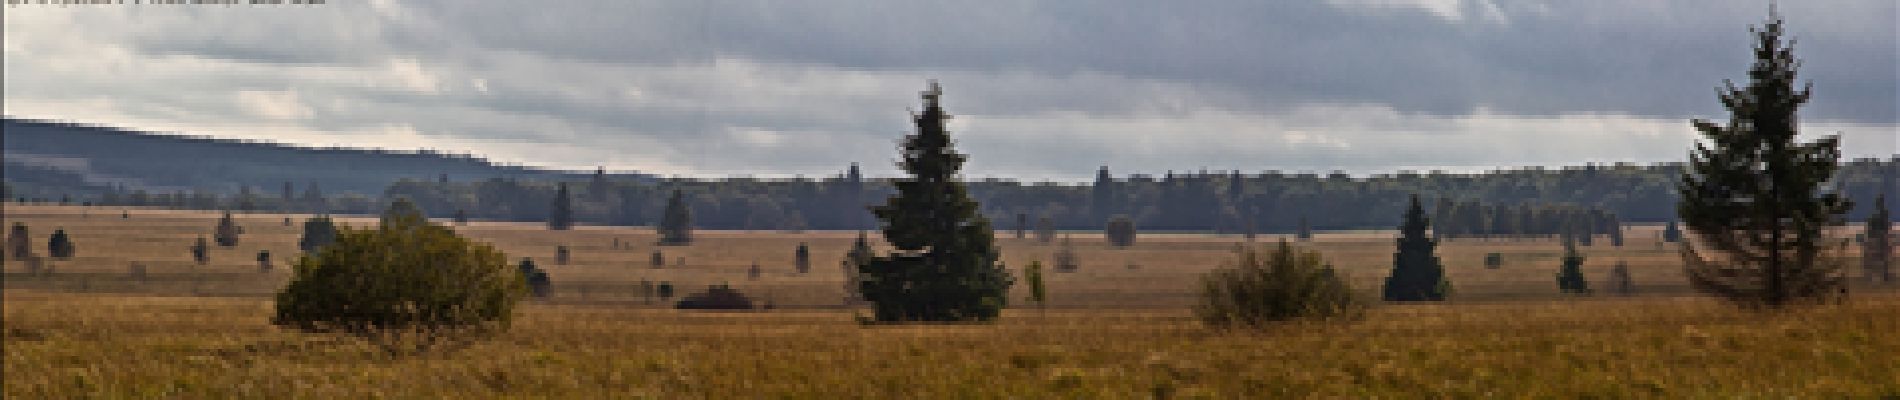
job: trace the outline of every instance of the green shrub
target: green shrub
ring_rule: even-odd
[[[1215,270],[1203,278],[1200,303],[1195,311],[1204,323],[1217,327],[1245,326],[1256,327],[1272,322],[1301,318],[1355,317],[1364,307],[1364,303],[1353,294],[1345,280],[1323,261],[1319,252],[1295,248],[1282,240],[1273,251],[1263,254],[1251,249],[1241,251],[1236,267]]]
[[[400,346],[413,345],[422,350],[442,341],[506,329],[514,305],[525,295],[526,287],[520,274],[507,264],[505,255],[490,245],[469,241],[445,227],[429,224],[412,205],[393,204],[379,227],[367,229],[340,228],[335,242],[298,259],[291,282],[277,295],[275,324],[305,331],[345,333],[376,341],[393,351]]]

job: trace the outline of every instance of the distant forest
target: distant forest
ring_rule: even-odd
[[[1449,234],[1555,234],[1582,220],[1599,233],[1622,222],[1666,222],[1675,216],[1675,190],[1671,183],[1681,170],[1679,163],[1642,166],[1620,164],[1553,169],[1532,168],[1471,174],[1403,173],[1356,178],[1341,174],[1201,172],[1114,176],[1105,166],[1092,184],[1025,183],[993,179],[968,182],[971,193],[997,230],[1032,229],[1045,217],[1061,230],[1099,230],[1113,215],[1130,215],[1142,231],[1296,232],[1303,222],[1315,230],[1388,229],[1396,226],[1409,195],[1416,193],[1433,205],[1436,230]],[[236,210],[354,213],[374,213],[386,199],[402,196],[413,200],[432,217],[449,218],[459,213],[476,220],[547,221],[558,184],[568,184],[576,222],[600,225],[653,225],[672,190],[682,190],[690,200],[693,226],[703,229],[793,230],[849,230],[877,228],[866,207],[894,193],[887,181],[862,178],[854,165],[841,174],[821,179],[779,180],[753,179],[621,179],[604,173],[579,179],[557,180],[504,177],[459,181],[443,174],[429,179],[402,179],[388,185],[377,198],[359,194],[327,195],[318,187],[283,183],[280,190],[245,187],[236,195],[199,192],[150,193],[113,188],[96,195],[67,198],[72,202]],[[1865,159],[1845,162],[1836,182],[1850,199],[1863,202],[1892,187],[1900,172],[1900,159]],[[1869,207],[1855,207],[1849,219],[1864,219]]]

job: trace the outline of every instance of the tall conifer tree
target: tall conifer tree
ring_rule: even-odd
[[[1844,281],[1839,260],[1828,255],[1825,229],[1843,224],[1843,215],[1851,206],[1841,195],[1822,189],[1839,167],[1839,136],[1828,136],[1811,143],[1797,142],[1796,109],[1809,100],[1811,84],[1795,89],[1798,62],[1793,56],[1791,44],[1783,44],[1783,19],[1771,11],[1770,20],[1760,29],[1751,29],[1757,40],[1748,86],[1740,88],[1727,81],[1718,96],[1732,117],[1726,126],[1698,119],[1691,122],[1705,139],[1697,142],[1679,182],[1678,212],[1695,242],[1681,247],[1687,275],[1693,287],[1745,306],[1779,307],[1797,301],[1824,300],[1842,292]],[[1704,252],[1720,257],[1705,259]]]
[[[898,193],[872,210],[881,222],[883,234],[896,251],[860,265],[865,281],[861,286],[862,296],[873,304],[876,321],[936,321],[989,320],[996,317],[1007,301],[1005,296],[1013,281],[1001,262],[989,222],[979,212],[979,204],[970,198],[957,173],[967,157],[952,150],[952,141],[943,123],[950,118],[939,104],[941,89],[934,81],[923,95],[924,113],[913,117],[918,132],[905,138],[899,165],[910,175],[893,183]]]
[[[1413,195],[1400,229],[1401,237],[1397,239],[1398,250],[1394,257],[1394,268],[1385,283],[1383,297],[1387,301],[1440,301],[1446,299],[1451,285],[1445,280],[1441,263],[1435,252],[1436,241],[1428,235],[1430,223],[1423,210],[1417,195]]]

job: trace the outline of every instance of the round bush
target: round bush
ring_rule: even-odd
[[[1196,308],[1196,314],[1208,325],[1219,327],[1265,325],[1271,322],[1301,318],[1353,317],[1365,306],[1351,291],[1345,280],[1324,262],[1319,252],[1295,248],[1282,241],[1274,250],[1264,255],[1248,250],[1241,253],[1237,267],[1216,270],[1204,277],[1200,303]]]
[[[385,216],[383,225],[370,229],[339,228],[334,242],[298,259],[290,285],[277,295],[276,312],[273,323],[310,332],[341,332],[387,342],[413,342],[423,348],[445,338],[506,329],[514,305],[525,295],[526,287],[520,274],[508,263],[504,254],[489,245],[473,242],[456,235],[451,229],[429,224],[417,214]]]

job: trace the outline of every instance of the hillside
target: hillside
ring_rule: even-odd
[[[551,170],[495,163],[477,156],[428,152],[408,152],[366,149],[297,147],[283,144],[209,138],[180,133],[159,133],[90,125],[4,117],[0,122],[4,130],[4,165],[6,182],[21,196],[57,197],[62,194],[87,196],[121,184],[127,190],[166,192],[193,190],[232,194],[245,186],[273,193],[289,181],[301,190],[313,183],[327,192],[354,192],[379,196],[389,184],[401,178],[432,179],[445,174],[452,179],[484,179],[492,177],[511,177],[533,179],[561,179],[591,176],[591,170],[586,173]],[[617,175],[642,181],[649,176],[642,174]]]

